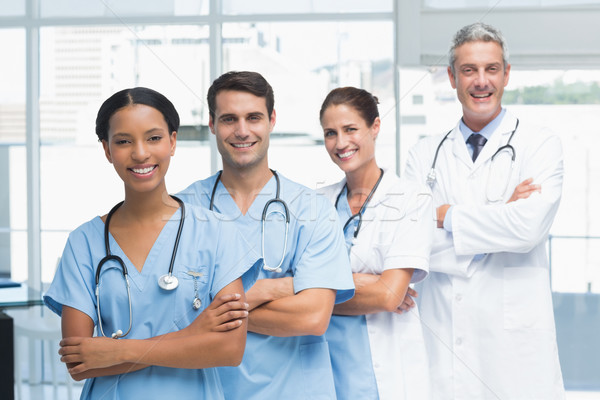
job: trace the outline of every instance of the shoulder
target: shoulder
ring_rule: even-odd
[[[217,174],[214,175],[202,180],[196,181],[180,192],[175,194],[185,202],[188,203],[199,205],[205,201],[209,201],[215,182],[216,182]]]
[[[281,183],[281,197],[287,204],[295,222],[303,226],[318,226],[329,223],[336,220],[337,214],[332,202],[322,193],[290,180],[280,175]]]
[[[317,189],[317,193],[324,196],[326,198],[333,204],[334,204],[337,197],[343,189],[346,182],[345,178],[340,181],[336,183],[322,187]]]
[[[382,190],[383,202],[388,205],[392,204],[396,204],[395,208],[390,206],[388,211],[395,210],[398,205],[402,204],[401,210],[408,211],[414,206],[423,202],[423,199],[431,197],[431,191],[429,186],[423,182],[405,177],[400,177],[390,170],[386,170],[381,184]]]
[[[510,118],[510,123],[515,124],[516,128],[513,140],[536,142],[539,141],[544,141],[553,138],[559,139],[558,135],[549,127],[538,121],[534,121],[524,117],[518,117],[514,115],[507,110],[506,114],[506,118]]]
[[[324,197],[315,190],[309,188],[301,184],[291,180],[280,174],[277,176],[279,176],[281,183],[281,196],[285,201],[289,203],[289,206],[294,208],[299,211],[304,209],[308,206],[310,206],[309,201],[320,206],[329,203]]]
[[[184,201],[185,209],[185,221],[184,225],[188,226],[196,231],[209,232],[219,229],[224,222],[231,221],[231,219],[225,215],[213,210],[209,210],[208,208],[192,202]]]
[[[68,242],[74,244],[91,241],[97,241],[97,238],[103,234],[104,228],[104,223],[100,217],[97,216],[92,219],[82,224],[71,232],[68,237]]]

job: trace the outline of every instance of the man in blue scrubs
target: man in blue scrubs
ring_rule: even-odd
[[[352,297],[354,288],[349,261],[337,214],[330,203],[310,189],[289,180],[268,167],[269,136],[276,122],[273,89],[260,74],[253,72],[228,72],[214,81],[208,92],[209,126],[216,139],[224,170],[209,178],[195,183],[179,194],[184,200],[210,208],[235,225],[257,249],[262,249],[264,265],[257,282],[246,294],[250,308],[247,344],[242,364],[238,367],[224,367],[219,369],[226,399],[336,399],[328,346],[324,334],[328,326],[334,304],[345,301]],[[294,296],[287,296],[286,288],[293,282]],[[290,229],[286,232],[286,205]]]

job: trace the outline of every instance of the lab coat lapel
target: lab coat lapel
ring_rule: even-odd
[[[472,167],[473,163],[462,134],[460,130],[458,123],[454,130],[450,134],[448,138],[452,140],[453,144],[452,150],[454,155],[455,159],[463,163],[470,168]]]

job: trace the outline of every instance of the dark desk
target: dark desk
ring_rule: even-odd
[[[0,288],[0,361],[0,392],[0,399],[14,400],[14,340],[13,321],[11,317],[2,311],[13,308],[25,308],[39,305],[43,305],[42,297],[40,292],[30,288],[23,283],[20,287],[12,287]]]

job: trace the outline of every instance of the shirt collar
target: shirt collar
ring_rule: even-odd
[[[485,137],[488,141],[492,134],[498,127],[502,121],[503,118],[506,113],[506,109],[502,108],[500,113],[491,121],[479,132],[475,132],[468,127],[464,122],[462,118],[460,119],[459,128],[462,135],[465,141],[466,142],[470,135],[474,133],[478,133]]]

